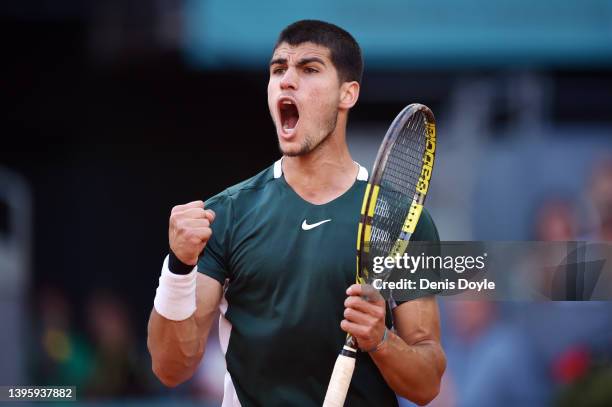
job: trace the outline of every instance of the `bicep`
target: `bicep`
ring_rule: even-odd
[[[439,310],[435,296],[427,296],[406,302],[398,306],[393,310],[394,324],[398,335],[409,345],[413,345],[425,341],[434,341],[439,343],[440,339],[440,321]]]

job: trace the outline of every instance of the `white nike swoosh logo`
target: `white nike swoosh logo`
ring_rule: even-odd
[[[310,224],[308,224],[306,220],[304,220],[301,226],[303,230],[309,230],[315,228],[320,225],[330,221],[333,219],[328,219],[316,223]]]

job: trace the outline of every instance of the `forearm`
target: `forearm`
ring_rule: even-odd
[[[158,301],[151,313],[148,326],[148,346],[152,361],[152,368],[156,376],[167,386],[175,386],[183,382],[192,376],[203,356],[209,332],[217,312],[218,306],[222,296],[222,286],[215,280],[198,272],[196,276],[196,310],[187,319],[177,320],[172,320],[162,315],[182,315],[182,319],[189,313],[185,312],[173,312],[166,308],[161,315],[156,308],[161,305],[163,310],[164,301]]]
[[[444,353],[439,343],[433,340],[425,340],[409,346],[401,337],[389,331],[387,341],[375,352],[369,353],[389,386],[399,395],[421,405],[427,404],[438,394],[441,377],[445,369],[446,361]]]
[[[175,386],[187,380],[192,376],[203,356],[205,347],[207,335],[202,335],[202,329],[198,325],[195,314],[183,321],[174,321],[164,318],[153,308],[150,317],[148,327],[148,347],[151,355],[153,373],[167,386]]]
[[[222,286],[218,281],[198,271],[197,262],[212,234],[211,224],[216,216],[213,211],[204,209],[204,201],[195,201],[187,204],[175,206],[172,210],[169,223],[169,238],[170,252],[164,262],[148,326],[148,347],[152,360],[152,370],[162,383],[168,386],[175,386],[190,378],[194,373],[203,357],[208,335],[222,295]]]

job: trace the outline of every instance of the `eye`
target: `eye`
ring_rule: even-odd
[[[274,74],[276,75],[284,73],[286,69],[283,67],[276,67],[272,68],[272,74]]]
[[[304,72],[309,74],[313,73],[317,73],[319,71],[315,68],[311,67],[305,67],[304,70]]]

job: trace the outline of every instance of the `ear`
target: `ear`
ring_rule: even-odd
[[[359,96],[360,88],[359,82],[354,81],[342,83],[340,91],[340,101],[339,108],[344,109],[349,109],[353,107],[357,102]]]

